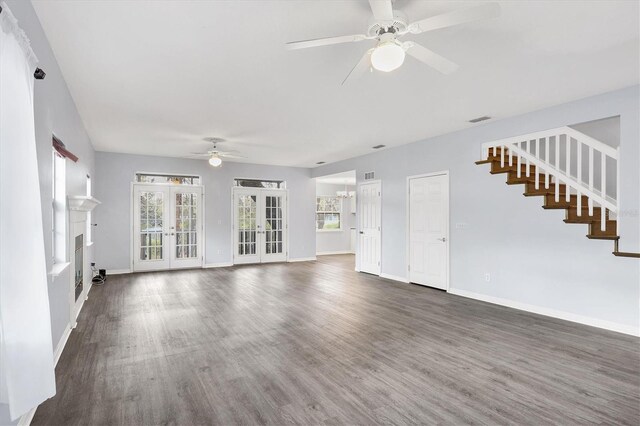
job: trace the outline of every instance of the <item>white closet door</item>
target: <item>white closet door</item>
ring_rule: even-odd
[[[448,286],[448,232],[449,220],[448,197],[448,175],[436,175],[434,176],[411,178],[409,184],[409,281],[416,283],[446,290]]]
[[[378,275],[380,274],[381,255],[381,185],[379,181],[359,185],[359,192],[358,196],[360,208],[359,221],[359,261],[360,271]]]

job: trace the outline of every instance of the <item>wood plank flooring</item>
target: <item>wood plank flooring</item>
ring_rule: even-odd
[[[93,288],[57,367],[57,395],[38,408],[32,425],[58,425],[339,424],[624,424],[640,424],[640,339],[459,297],[420,286],[405,284],[353,272],[353,256],[322,256],[318,262],[310,262],[110,276],[105,286]]]

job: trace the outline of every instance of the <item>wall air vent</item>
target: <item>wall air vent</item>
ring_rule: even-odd
[[[476,123],[487,120],[491,119],[491,117],[487,116],[483,116],[469,120],[470,123]]]
[[[364,180],[370,180],[374,179],[375,175],[373,171],[369,171],[371,172],[365,172],[364,175]]]
[[[325,161],[320,161],[315,164],[319,165],[325,164]]]
[[[378,145],[371,147],[374,149],[378,149],[383,148],[387,145],[381,144],[379,145]]]

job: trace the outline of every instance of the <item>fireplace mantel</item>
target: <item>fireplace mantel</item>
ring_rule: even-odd
[[[96,199],[92,197],[84,196],[68,196],[68,202],[69,210],[73,211],[90,212],[98,205],[102,203]]]

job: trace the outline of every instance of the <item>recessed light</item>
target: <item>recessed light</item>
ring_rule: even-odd
[[[470,123],[475,123],[491,119],[491,117],[487,116],[483,116],[469,120]]]
[[[375,149],[379,149],[385,147],[386,145],[381,144],[379,145],[374,146],[371,148]]]
[[[325,164],[325,162],[324,161],[320,161],[315,164],[320,165]]]

